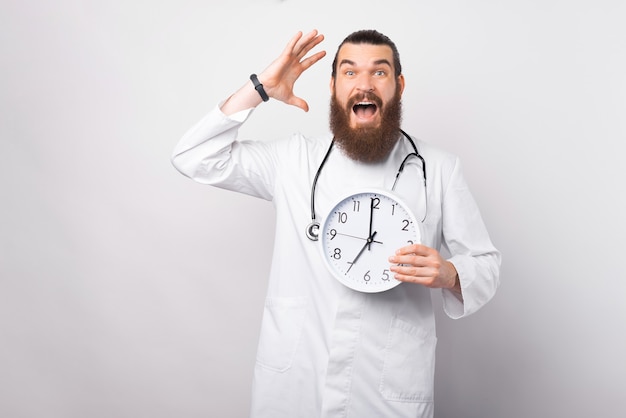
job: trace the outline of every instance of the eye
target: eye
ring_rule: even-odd
[[[387,73],[383,70],[376,70],[374,73],[375,76],[383,76]]]
[[[352,76],[356,73],[352,70],[347,70],[346,72],[345,70],[345,75],[348,76]]]

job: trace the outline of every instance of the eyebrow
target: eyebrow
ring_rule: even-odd
[[[379,65],[384,64],[390,67],[391,67],[391,63],[386,59],[380,59],[375,61],[374,60],[374,65]],[[351,65],[356,66],[356,63],[353,61],[348,59],[344,59],[340,62],[339,66],[346,65]]]

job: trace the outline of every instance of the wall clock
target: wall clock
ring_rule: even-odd
[[[388,191],[373,189],[366,189],[343,198],[334,205],[324,220],[320,240],[322,244],[322,254],[327,266],[335,278],[348,287],[358,291],[371,293],[386,291],[400,284],[389,270],[390,266],[388,259],[398,248],[414,243],[419,243],[421,237],[418,223],[409,207],[398,197]]]

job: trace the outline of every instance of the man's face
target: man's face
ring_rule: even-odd
[[[393,53],[390,47],[383,45],[359,44],[344,44],[338,53],[337,60],[336,77],[330,81],[332,94],[330,114],[330,124],[338,146],[349,156],[355,160],[368,163],[379,162],[386,158],[396,142],[399,134],[401,121],[401,96],[404,86],[404,79],[402,75],[395,77],[393,65]]]
[[[358,44],[347,43],[342,46],[337,57],[336,77],[331,80],[331,90],[341,107],[351,109],[349,116],[349,126],[353,129],[373,127],[380,127],[382,120],[381,106],[383,107],[396,97],[398,88],[400,96],[404,88],[404,79],[402,75],[395,77],[393,63],[393,53],[390,47],[386,45]]]

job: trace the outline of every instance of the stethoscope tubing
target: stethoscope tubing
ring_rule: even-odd
[[[311,222],[306,229],[306,234],[308,238],[314,241],[318,240],[319,222],[316,221],[315,206],[315,193],[318,180],[323,168],[329,157],[334,146],[335,139],[333,138],[325,155],[316,172],[311,189],[311,195],[310,199],[311,203]],[[404,130],[400,130],[401,132],[411,145],[414,151],[408,154],[403,160],[398,170],[391,190],[394,190],[398,179],[403,170],[406,163],[410,157],[415,157],[421,160],[422,166],[424,187],[426,191],[426,163],[424,159],[420,154],[415,143],[409,135]],[[423,220],[421,221],[424,222],[427,212],[427,205]],[[427,200],[427,191],[425,194]]]

